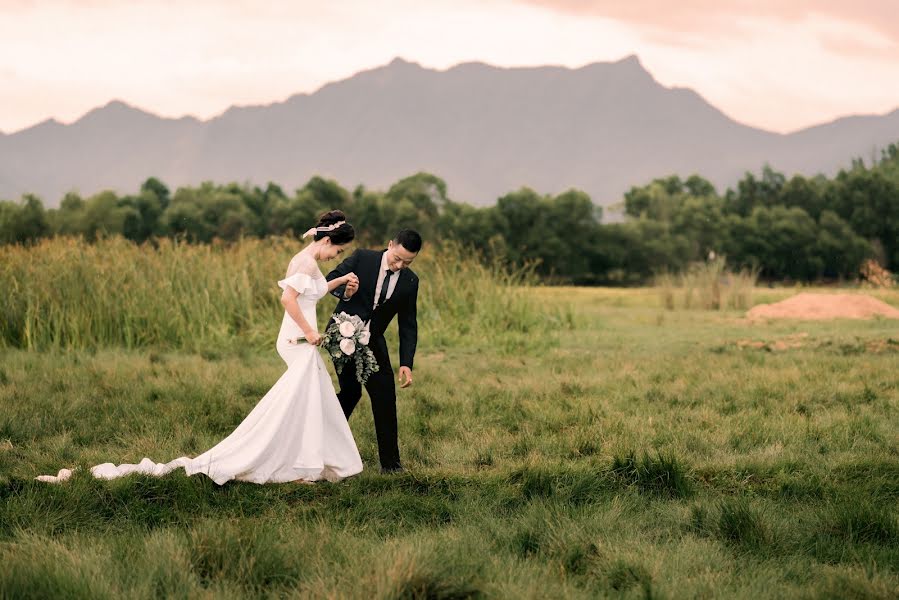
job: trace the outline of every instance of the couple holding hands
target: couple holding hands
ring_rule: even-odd
[[[139,464],[102,464],[90,468],[96,478],[111,479],[134,473],[160,476],[182,467],[188,475],[204,473],[220,485],[232,479],[258,483],[336,481],[362,472],[362,462],[347,421],[362,396],[362,384],[355,377],[354,369],[344,368],[339,375],[340,392],[336,392],[318,347],[322,339],[316,323],[316,303],[329,293],[339,298],[335,311],[357,316],[370,327],[369,346],[379,367],[364,384],[371,400],[382,474],[402,472],[397,435],[396,386],[384,332],[396,316],[399,329],[399,387],[410,387],[417,340],[417,303],[419,279],[409,268],[422,248],[422,237],[413,230],[400,230],[384,251],[358,249],[325,276],[317,265],[342,255],[355,238],[355,230],[340,210],[323,214],[316,225],[304,234],[313,240],[289,262],[286,277],[278,282],[285,311],[275,347],[288,368],[230,435],[196,458],[181,457],[163,464],[144,458]],[[41,476],[36,479],[57,483],[71,477],[71,470],[63,469],[55,476]],[[297,344],[296,338],[304,338],[308,343]]]

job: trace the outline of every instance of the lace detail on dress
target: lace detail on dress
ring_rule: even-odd
[[[309,253],[301,252],[293,257],[288,266],[286,277],[278,282],[279,288],[284,289],[289,286],[302,295],[307,295],[314,294],[317,288],[316,283],[325,278],[319,269],[317,263]]]
[[[324,278],[318,267],[317,261],[313,258],[312,254],[304,250],[296,254],[291,260],[288,266],[286,277],[289,277],[295,274],[300,273],[307,275],[314,278]]]

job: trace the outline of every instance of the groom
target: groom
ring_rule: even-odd
[[[358,249],[325,277],[329,281],[354,272],[358,278],[334,289],[331,293],[340,299],[334,313],[345,312],[370,322],[370,346],[380,369],[369,377],[366,387],[370,397],[376,432],[382,473],[398,473],[403,471],[399,455],[397,429],[396,388],[384,333],[394,317],[398,315],[400,368],[399,372],[400,388],[406,388],[412,384],[412,366],[417,343],[417,300],[419,280],[416,274],[408,269],[421,249],[422,239],[416,231],[406,229],[399,232],[384,251]],[[344,368],[338,377],[341,390],[337,395],[348,420],[362,395],[361,384],[356,380],[354,368]]]

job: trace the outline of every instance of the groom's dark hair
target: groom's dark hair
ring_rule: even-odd
[[[397,233],[394,239],[394,243],[402,245],[407,251],[414,253],[418,253],[422,246],[423,242],[419,233],[410,229],[403,229]]]

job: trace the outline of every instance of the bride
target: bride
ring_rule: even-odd
[[[281,299],[285,312],[275,347],[287,366],[287,370],[234,431],[215,446],[195,458],[181,457],[166,463],[155,463],[146,457],[138,464],[100,464],[89,469],[95,478],[112,479],[134,473],[161,476],[181,466],[188,475],[203,473],[220,485],[232,479],[262,484],[293,481],[308,482],[324,479],[335,481],[360,473],[363,467],[355,442],[337,397],[329,374],[316,347],[323,341],[316,328],[316,302],[339,285],[359,285],[354,273],[327,282],[316,262],[330,260],[342,253],[355,236],[354,230],[341,211],[334,210],[322,215],[316,227],[309,230],[304,236],[313,236],[313,241],[290,261],[285,278],[277,282],[283,293]],[[37,480],[55,483],[68,479],[73,471],[63,468],[56,476],[38,476]],[[295,342],[302,337],[307,343]]]

